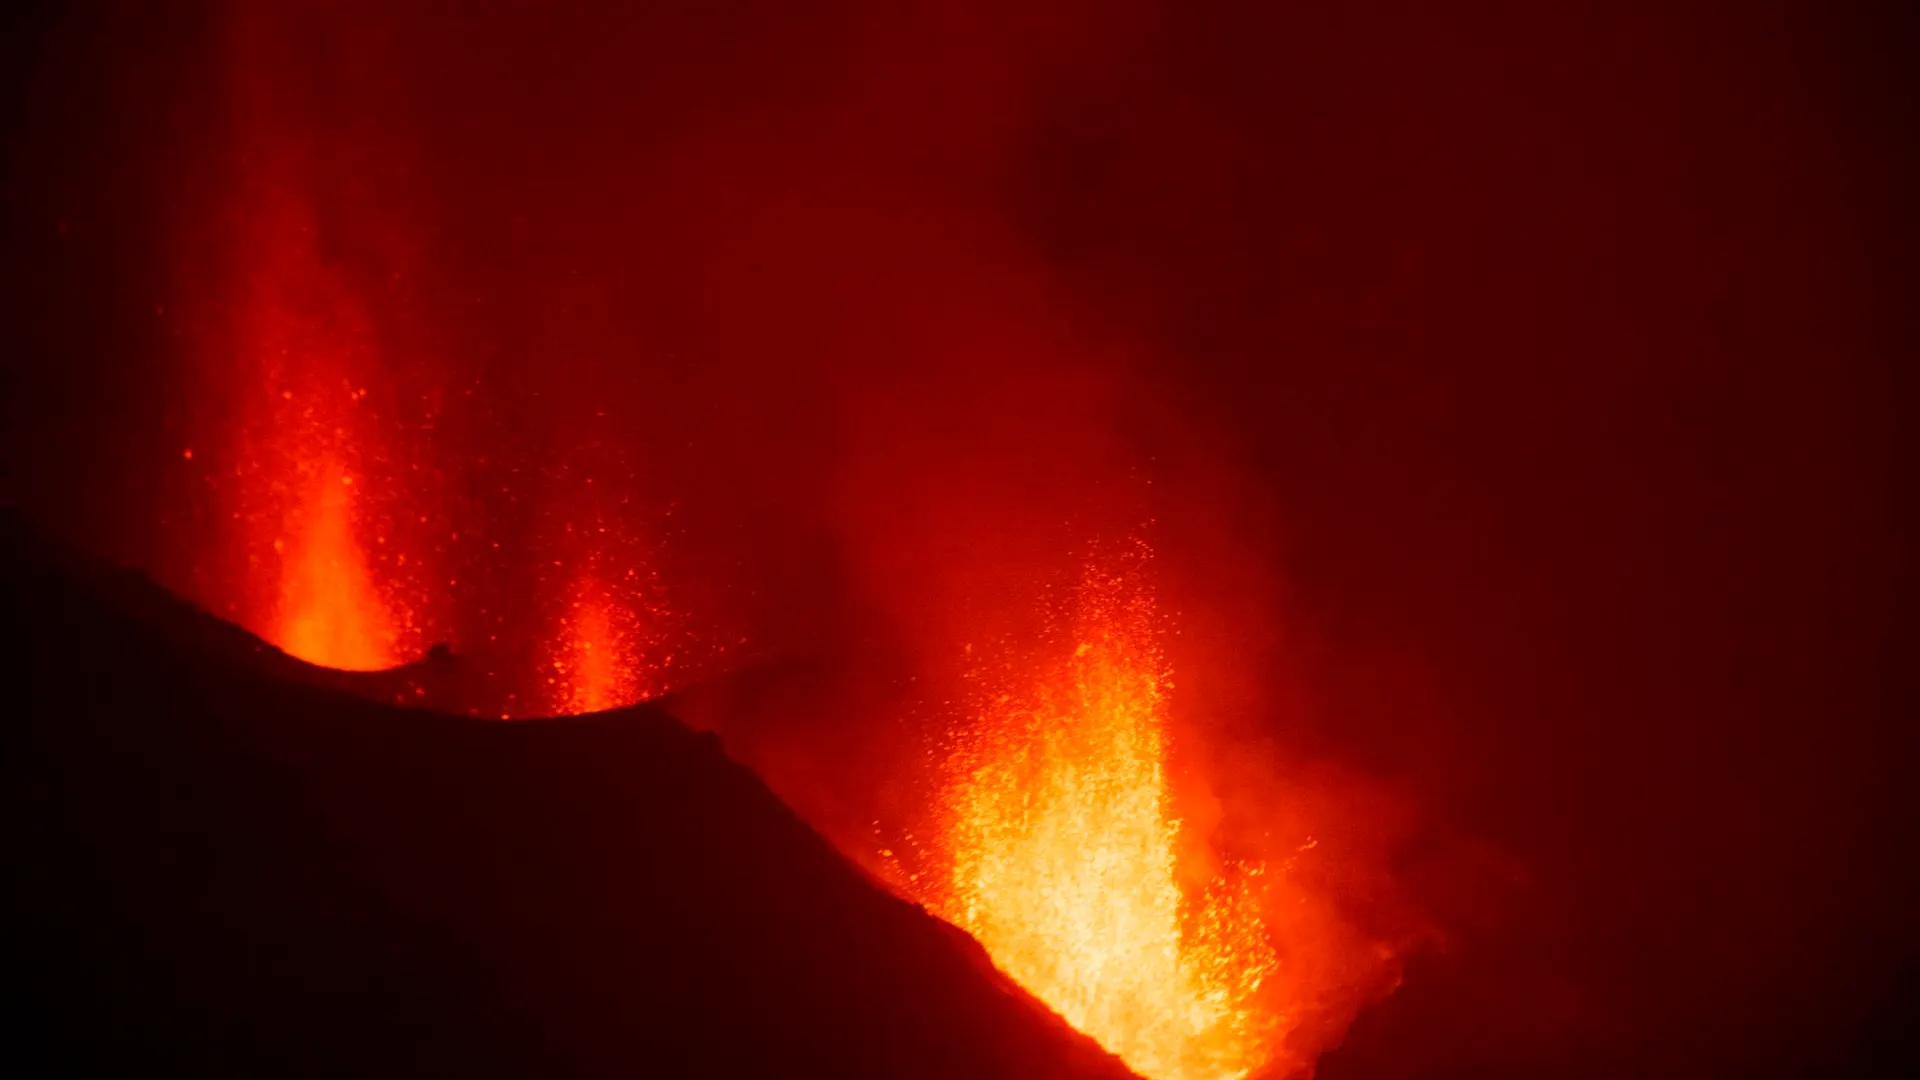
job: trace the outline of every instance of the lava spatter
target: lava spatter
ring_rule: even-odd
[[[951,760],[945,794],[945,844],[952,872],[933,904],[981,941],[998,966],[1080,1029],[1154,1080],[1209,1080],[1245,1076],[1266,1062],[1278,1020],[1259,1009],[1254,994],[1278,965],[1258,914],[1259,867],[1233,871],[1192,897],[1183,892],[1177,862],[1181,825],[1172,806],[1167,769],[1166,701],[1171,688],[1148,572],[1151,552],[1141,543],[1111,563],[1088,565],[1075,592],[1063,639],[1036,671],[1005,664],[973,672],[980,710]]]

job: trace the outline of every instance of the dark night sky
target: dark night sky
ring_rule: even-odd
[[[583,401],[618,411],[608,437],[649,463],[635,490],[682,507],[687,574],[731,577],[714,603],[763,642],[938,636],[948,585],[1044,558],[1061,502],[1121,474],[1153,479],[1169,591],[1191,620],[1182,685],[1298,754],[1368,775],[1417,807],[1426,832],[1475,837],[1531,883],[1495,901],[1472,872],[1403,852],[1407,880],[1486,960],[1451,1004],[1418,998],[1375,1037],[1422,1047],[1429,1070],[1571,1058],[1719,1075],[1767,1061],[1842,1061],[1913,957],[1909,732],[1895,722],[1904,531],[1893,494],[1904,438],[1913,109],[1903,72],[1911,19],[1855,5],[1767,3],[1376,5],[1205,2],[1107,12],[961,5],[929,18],[877,17],[878,5],[709,4],[700,16],[474,3],[314,33],[312,66],[286,78],[319,140],[377,161],[402,247],[420,252],[422,283],[402,304],[448,381],[485,387],[443,469],[483,442],[505,460],[561,455]],[[178,245],[214,214],[225,126],[214,15],[199,9],[41,5],[12,15],[5,63],[7,500],[83,543],[183,582],[206,524],[175,464],[196,423],[184,332],[153,312],[197,303]],[[1417,1075],[1355,1045],[1346,1075]],[[465,512],[505,537],[533,531],[462,495]],[[339,54],[368,64],[358,83],[327,66]]]

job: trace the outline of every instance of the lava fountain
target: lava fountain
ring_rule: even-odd
[[[930,898],[943,915],[978,938],[1001,969],[1140,1072],[1157,1080],[1211,1080],[1244,1076],[1267,1062],[1281,1019],[1258,1008],[1254,995],[1279,964],[1257,910],[1261,867],[1234,867],[1189,896],[1180,876],[1181,829],[1169,789],[1166,703],[1172,687],[1149,575],[1151,551],[1138,542],[1114,561],[1085,568],[1049,663],[1029,672],[973,656],[978,717],[953,753],[946,782],[944,844],[951,868],[944,895]]]
[[[575,581],[560,627],[549,647],[549,709],[556,714],[594,713],[631,704],[659,692],[649,678],[650,671],[641,650],[644,629],[616,590],[589,574]]]
[[[351,495],[354,479],[328,456],[309,467],[305,494],[296,497],[290,531],[296,539],[290,552],[284,539],[276,541],[276,549],[282,553],[281,602],[277,639],[288,654],[332,667],[353,670],[376,670],[394,665],[389,611],[375,586],[368,563],[355,534]]]
[[[211,180],[204,211],[181,222],[183,303],[197,336],[201,402],[193,442],[204,451],[195,461],[218,505],[220,556],[198,574],[213,604],[295,657],[325,666],[361,670],[391,667],[423,652],[422,608],[430,586],[450,587],[448,580],[427,580],[438,517],[422,481],[419,438],[433,403],[406,386],[428,380],[424,356],[398,354],[393,332],[413,277],[399,211],[390,206],[391,143],[366,117],[385,115],[361,105],[380,86],[360,37],[319,33],[305,8],[236,5],[226,10],[221,43],[231,109],[205,176]]]
[[[611,437],[584,437],[553,450],[562,463],[544,471],[545,530],[535,544],[544,555],[535,573],[542,634],[535,658],[541,689],[527,700],[538,715],[573,715],[617,709],[660,694],[667,689],[679,626],[661,576],[662,540],[643,499],[632,489],[639,481],[622,445]]]
[[[371,330],[343,281],[326,267],[317,253],[312,209],[287,193],[264,194],[252,222],[255,243],[246,251],[249,291],[238,343],[260,380],[259,407],[250,409],[240,476],[254,543],[265,533],[277,564],[277,591],[268,636],[292,656],[335,668],[376,669],[395,664],[398,632],[393,610],[375,583],[362,526],[364,475],[357,485],[354,467],[375,437],[375,420],[363,414],[366,392],[354,380],[373,366]]]

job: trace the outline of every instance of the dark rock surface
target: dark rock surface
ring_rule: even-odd
[[[304,683],[285,657],[138,580],[58,555],[10,523],[5,531],[7,610],[25,665],[6,732],[9,986],[15,1050],[37,1075],[386,1076],[1126,1077],[1121,1065],[997,976],[971,939],[875,887],[707,737],[646,706],[572,720],[496,723],[400,709]]]

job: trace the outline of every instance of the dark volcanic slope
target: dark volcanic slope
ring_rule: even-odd
[[[646,708],[569,721],[490,723],[401,710],[262,675],[219,648],[207,617],[157,601],[130,613],[124,579],[103,590],[7,529],[6,587],[15,640],[27,648],[23,708],[7,724],[8,979],[19,1052],[34,1075],[122,1073],[147,1075],[1061,1077],[1128,1076],[1116,1061],[998,981],[970,939],[872,887],[713,742]]]

